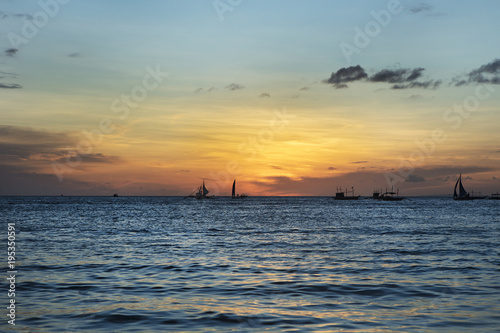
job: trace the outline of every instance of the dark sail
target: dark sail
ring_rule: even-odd
[[[232,196],[234,199],[235,195],[235,180],[233,181],[232,190]]]
[[[461,181],[461,177],[460,176],[459,189],[459,196],[462,197],[467,196],[468,194],[464,187],[463,186]]]
[[[205,185],[203,180],[203,196],[206,196],[209,192],[207,188],[206,189]]]

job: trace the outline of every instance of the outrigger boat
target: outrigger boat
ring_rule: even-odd
[[[209,191],[205,186],[204,181],[203,179],[203,184],[199,187],[194,197],[197,199],[212,199],[216,197],[214,196],[208,196]]]
[[[489,199],[492,200],[500,200],[500,193],[496,192],[498,193],[493,193]]]
[[[358,200],[360,196],[360,195],[355,196],[354,193],[354,189],[355,188],[351,187],[351,191],[348,192],[347,187],[344,193],[341,188],[342,187],[337,187],[337,191],[335,196],[333,198],[336,200]],[[353,193],[351,194],[353,195],[348,195],[349,192]]]
[[[399,196],[399,188],[395,193],[392,188],[391,192],[386,189],[386,192],[382,193],[380,192],[382,191],[374,191],[372,198],[377,200],[390,201],[401,201],[406,198]]]

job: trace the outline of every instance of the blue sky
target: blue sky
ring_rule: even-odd
[[[1,97],[0,126],[14,136],[0,138],[0,154],[4,155],[5,175],[15,174],[19,190],[6,187],[5,193],[55,193],[70,191],[80,194],[106,194],[112,190],[132,194],[181,194],[191,189],[185,183],[196,183],[210,173],[224,172],[227,161],[236,160],[245,171],[238,175],[241,184],[260,194],[325,194],[336,185],[360,186],[364,191],[386,186],[383,174],[396,169],[416,148],[415,141],[427,139],[434,128],[443,127],[449,137],[410,174],[419,176],[397,184],[411,194],[446,193],[461,169],[470,170],[473,186],[493,191],[498,187],[498,108],[497,61],[500,57],[500,47],[495,38],[500,24],[496,16],[500,9],[497,1],[261,1],[254,0],[186,1],[24,1],[0,0]],[[82,139],[82,131],[95,129],[103,118],[112,118],[116,130],[84,156],[83,162],[67,171],[62,182],[54,175],[53,162],[68,166],[63,157]],[[111,108],[112,103],[142,83],[148,68],[159,68],[169,75],[133,109],[125,120],[117,120]],[[259,146],[261,151],[256,160],[249,162],[238,149],[246,139],[259,134],[278,110],[286,109],[296,118],[282,133],[273,133],[273,141]],[[474,95],[481,83],[494,89],[469,118],[464,118],[459,130],[452,130],[443,119],[446,110]],[[40,152],[28,138],[52,139],[61,134],[66,142],[52,142]],[[355,45],[358,32],[378,25],[366,45]],[[350,80],[341,73],[358,65],[361,79]],[[32,36],[26,36],[26,26],[48,17]],[[383,26],[374,19],[373,12],[390,14],[390,22]],[[357,52],[346,58],[341,45],[357,47]],[[479,71],[488,82],[479,82],[473,71]],[[13,34],[24,38],[22,43],[12,43]],[[54,10],[55,15],[48,15],[44,7]],[[12,143],[16,140],[16,150],[13,154]]]

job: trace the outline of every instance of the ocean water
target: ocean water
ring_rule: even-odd
[[[449,198],[409,198],[401,202],[383,202],[366,199],[355,201],[338,201],[325,197],[250,197],[244,200],[226,198],[199,200],[171,197],[0,197],[0,208],[4,250],[7,245],[7,223],[16,223],[16,326],[7,324],[8,284],[2,277],[3,320],[0,331],[43,332],[500,332],[500,201],[488,200],[457,202]],[[8,277],[7,257],[4,251],[4,276]]]

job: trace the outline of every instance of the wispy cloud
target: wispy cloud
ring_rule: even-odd
[[[358,81],[361,81],[377,83],[387,83],[392,84],[392,89],[409,89],[413,88],[434,89],[438,88],[442,81],[440,80],[436,80],[416,81],[422,78],[425,69],[421,67],[410,69],[412,68],[383,69],[370,76],[366,72],[364,68],[357,64],[356,66],[344,67],[331,74],[330,79],[323,81],[326,83],[333,84],[336,89],[348,88],[347,83]]]
[[[416,14],[420,13],[427,12],[427,13],[432,11],[434,7],[428,4],[424,3],[418,3],[420,4],[415,4],[410,6],[408,9],[412,14]]]
[[[32,15],[23,13],[7,13],[0,11],[0,18],[3,19],[14,18],[18,18],[20,19],[24,18],[31,21],[34,19]]]
[[[236,83],[232,83],[225,87],[225,88],[231,91],[240,90],[244,89],[245,87],[242,85]]]
[[[261,96],[258,97],[265,98],[269,98],[271,97],[270,93],[266,92],[263,93],[259,95]]]
[[[0,89],[18,89],[22,88],[22,86],[18,84],[8,84],[0,83]]]
[[[450,85],[457,86],[461,86],[469,84],[487,84],[485,83],[494,84],[500,84],[500,59],[496,59],[491,62],[487,64],[483,65],[478,68],[473,70],[464,76],[460,76],[453,79]]]
[[[6,56],[13,57],[17,54],[18,50],[19,49],[14,48],[10,48],[4,51],[4,52]]]

